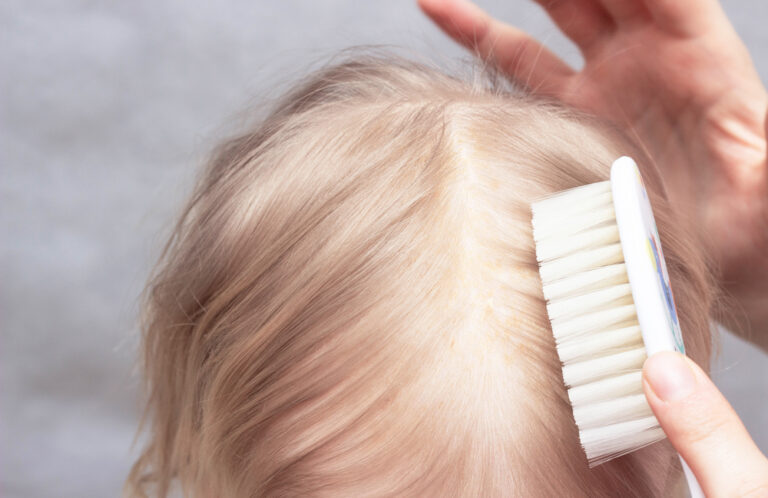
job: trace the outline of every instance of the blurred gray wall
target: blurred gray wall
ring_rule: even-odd
[[[213,2],[179,0],[90,1],[86,0],[3,0],[0,6],[0,376],[0,494],[7,497],[116,497],[136,451],[129,450],[137,425],[137,379],[134,370],[137,298],[151,264],[207,150],[264,97],[274,97],[293,79],[342,48],[363,44],[384,44],[405,47],[413,54],[448,58],[464,54],[422,17],[412,0],[367,2],[351,0],[301,1],[232,0]],[[762,448],[768,450],[768,357],[727,335],[713,373]],[[492,13],[544,39],[569,61],[578,62],[578,52],[563,39],[536,6],[525,0],[488,0],[480,3]],[[768,82],[768,1],[733,0],[724,5],[753,54],[763,80]]]

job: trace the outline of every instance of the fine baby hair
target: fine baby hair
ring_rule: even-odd
[[[564,107],[503,88],[484,77],[458,78],[396,57],[356,57],[316,72],[287,94],[256,128],[219,146],[185,208],[146,291],[142,349],[147,393],[148,442],[125,487],[129,496],[166,496],[178,489],[189,497],[327,496],[670,496],[682,473],[675,452],[666,440],[591,469],[581,448],[546,311],[531,229],[530,202],[567,189],[606,180],[612,160],[626,154],[638,159],[655,214],[689,356],[705,366],[710,356],[709,318],[713,287],[701,251],[671,210],[652,161],[614,129]]]

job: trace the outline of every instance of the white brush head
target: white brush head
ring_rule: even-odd
[[[548,313],[581,442],[591,466],[595,466],[664,438],[664,434],[645,399],[642,388],[641,369],[648,354],[661,350],[683,350],[679,326],[657,231],[646,192],[636,165],[630,158],[622,157],[612,165],[611,180],[575,188],[532,204],[534,237]]]

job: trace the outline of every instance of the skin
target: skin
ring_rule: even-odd
[[[691,468],[707,497],[768,497],[768,460],[759,450],[732,408],[702,369],[688,358],[678,353],[662,352],[654,355],[645,362],[643,373],[645,394],[653,411],[672,443]]]
[[[486,60],[490,60],[511,79],[528,87],[533,93],[553,98],[614,123],[629,132],[657,162],[670,198],[686,224],[697,227],[702,244],[718,272],[718,280],[732,310],[724,319],[725,324],[768,352],[768,234],[768,162],[766,158],[767,93],[744,46],[716,0],[537,0],[561,30],[579,47],[585,61],[582,70],[576,71],[525,32],[494,19],[470,2],[462,0],[419,0],[420,7],[445,33]]]
[[[701,243],[717,267],[720,286],[736,310],[722,321],[768,352],[768,162],[766,158],[766,136],[768,97],[747,51],[716,0],[537,0],[557,25],[580,49],[585,62],[580,72],[573,69],[529,35],[512,26],[492,18],[475,5],[463,0],[419,0],[420,7],[443,31],[482,58],[493,63],[511,79],[537,93],[608,120],[631,133],[657,163],[668,192],[684,222],[698,227]],[[768,460],[760,452],[728,402],[698,365],[676,353],[658,353],[647,360],[643,370],[644,390],[650,405],[673,445],[690,466],[707,497],[768,497]]]

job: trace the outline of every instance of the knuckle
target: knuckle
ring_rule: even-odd
[[[706,444],[714,439],[718,439],[728,429],[728,419],[708,413],[704,411],[697,411],[686,421],[683,430],[683,435],[687,443],[693,446],[698,446]]]

